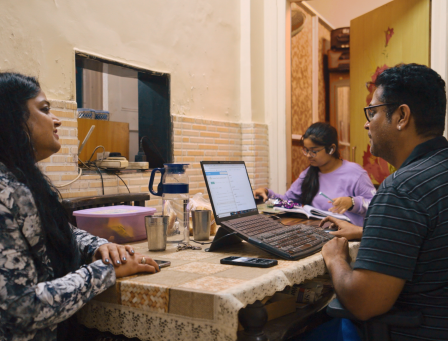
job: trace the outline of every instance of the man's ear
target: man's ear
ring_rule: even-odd
[[[409,127],[410,122],[411,118],[411,111],[408,105],[407,104],[403,104],[397,110],[399,115],[397,125],[397,129],[399,130],[403,130]]]

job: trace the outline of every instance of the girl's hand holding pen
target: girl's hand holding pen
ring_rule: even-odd
[[[329,211],[334,213],[343,214],[351,207],[352,207],[352,199],[349,197],[339,197],[334,199],[333,200],[333,207],[330,208]],[[328,202],[331,203],[331,201]]]

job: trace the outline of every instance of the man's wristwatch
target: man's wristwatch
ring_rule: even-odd
[[[353,197],[349,196],[350,200],[351,198],[352,204],[350,208],[348,208],[348,211],[351,211],[355,205],[355,201]]]

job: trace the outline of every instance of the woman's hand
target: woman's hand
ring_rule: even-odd
[[[336,231],[329,233],[337,237],[344,237],[350,240],[361,239],[363,230],[362,227],[351,224],[351,223],[328,216],[320,222],[319,227],[323,227],[324,223],[330,222],[331,224],[325,228],[330,229],[335,229]]]
[[[156,262],[152,259],[143,255],[138,253],[133,253],[135,254],[129,256],[126,263],[114,268],[115,272],[117,278],[133,275],[137,273],[155,273],[160,271],[160,270]]]
[[[335,213],[342,214],[346,212],[352,205],[352,199],[349,197],[339,197],[334,199],[333,200],[333,207],[330,208],[329,211]],[[328,202],[331,203],[331,201]]]
[[[263,202],[266,202],[268,199],[268,190],[265,188],[259,188],[253,191],[254,198],[255,197],[257,199],[261,197],[263,200]]]
[[[134,251],[132,247],[128,245],[120,245],[113,243],[108,243],[100,246],[95,252],[93,259],[93,261],[100,259],[102,259],[103,263],[108,264],[112,263],[115,266],[119,266],[126,263],[129,255],[134,255]]]

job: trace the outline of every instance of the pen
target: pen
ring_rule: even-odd
[[[328,199],[329,200],[334,204],[334,200],[333,200],[326,195],[322,192],[319,192],[319,195],[321,195]]]

